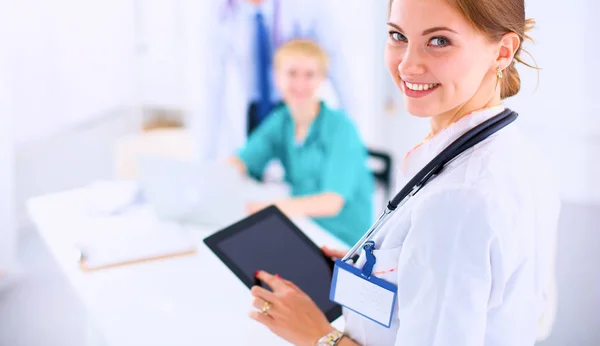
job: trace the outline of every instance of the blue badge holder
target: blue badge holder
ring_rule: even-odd
[[[353,266],[339,259],[335,263],[332,283],[330,291],[330,300],[333,301],[347,309],[352,311],[374,322],[387,328],[390,328],[395,304],[397,299],[397,286],[389,282],[372,275],[372,271],[376,261],[373,251],[376,244],[372,241],[367,241],[363,248],[365,251],[366,261],[362,269]],[[346,271],[353,275],[358,277],[393,293],[393,301],[389,318],[388,323],[386,324],[376,320],[362,313],[335,300],[335,296],[337,287],[337,280],[340,270]]]

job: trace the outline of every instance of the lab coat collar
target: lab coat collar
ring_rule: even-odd
[[[473,112],[443,130],[433,137],[426,139],[408,152],[404,159],[402,170],[404,177],[412,177],[437,155],[453,142],[471,129],[505,110],[504,104],[492,107]]]

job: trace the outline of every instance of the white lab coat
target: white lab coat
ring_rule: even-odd
[[[226,6],[227,0],[213,0],[211,23],[207,25],[209,38],[208,45],[204,51],[206,68],[201,78],[206,86],[202,104],[190,110],[191,129],[199,141],[198,148],[200,155],[210,159],[220,155],[219,145],[226,146],[225,151],[229,154],[245,143],[247,124],[247,110],[250,103],[258,98],[258,93],[256,72],[255,29],[254,15],[258,8],[244,0],[236,0],[237,5],[230,7]],[[275,11],[274,0],[265,0],[260,7],[271,38],[277,37],[279,43],[295,38],[310,38],[319,43],[328,54],[330,61],[330,73],[321,94],[331,107],[342,106],[352,117],[354,98],[349,83],[345,83],[344,76],[348,74],[348,68],[341,51],[341,33],[333,14],[329,0],[279,0],[280,6],[279,11]],[[273,101],[278,101],[279,97],[272,82]],[[275,13],[278,13],[278,24],[275,28]],[[219,137],[227,139],[219,143]]]
[[[447,166],[443,172],[396,212],[375,239],[376,244],[374,273],[398,286],[398,298],[391,328],[387,329],[350,311],[344,311],[347,334],[361,345],[434,346],[479,346],[534,345],[541,320],[540,333],[546,333],[553,320],[554,261],[559,204],[555,180],[535,149],[519,131],[517,121],[461,155]],[[407,182],[428,162],[454,140],[473,127],[500,112],[499,108],[477,112],[461,120],[417,148],[408,156],[402,182]]]

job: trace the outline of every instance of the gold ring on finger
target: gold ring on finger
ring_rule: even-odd
[[[267,301],[265,301],[261,310],[261,311],[263,314],[267,314],[271,307],[271,303]]]

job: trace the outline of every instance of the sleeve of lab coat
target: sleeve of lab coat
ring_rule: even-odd
[[[404,243],[398,269],[398,315],[400,323],[395,346],[480,346],[484,345],[488,304],[492,287],[492,272],[491,253],[495,237],[496,216],[491,217],[488,200],[474,189],[460,186],[434,193],[425,197],[413,211],[409,233]]]
[[[352,83],[347,79],[350,71],[349,65],[345,59],[343,49],[342,28],[331,0],[318,0],[315,9],[317,13],[315,24],[315,38],[321,46],[326,52],[329,58],[329,77],[339,99],[340,105],[352,119],[356,119],[356,113],[355,97],[352,91]]]

